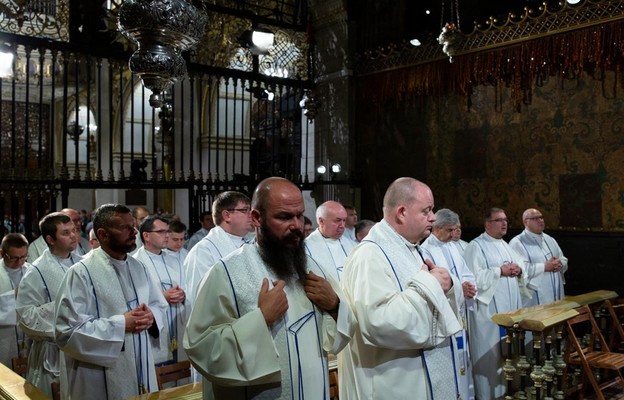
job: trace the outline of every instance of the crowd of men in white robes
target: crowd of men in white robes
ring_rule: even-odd
[[[60,383],[62,399],[102,398],[121,399],[157,389],[155,367],[189,359],[193,367],[192,378],[177,383],[202,382],[204,399],[272,398],[279,399],[328,398],[328,353],[337,355],[341,399],[417,398],[421,399],[496,399],[504,396],[502,332],[490,319],[493,314],[562,299],[567,260],[554,239],[543,232],[546,224],[540,211],[531,207],[522,214],[525,229],[508,244],[504,241],[509,222],[503,209],[491,208],[484,217],[485,232],[469,243],[462,241],[459,214],[445,208],[434,212],[434,196],[427,185],[412,178],[399,178],[389,186],[383,200],[382,221],[358,220],[355,208],[330,200],[316,208],[316,230],[306,217],[300,190],[284,178],[269,178],[261,182],[251,198],[237,191],[226,191],[215,197],[211,210],[201,215],[202,228],[185,244],[186,227],[178,220],[150,214],[143,206],[132,210],[122,205],[105,204],[93,212],[93,227],[88,239],[81,236],[78,213],[70,208],[48,214],[40,222],[41,237],[29,245],[21,233],[8,234],[2,239],[0,278],[0,362],[10,366],[13,358],[28,357],[27,379],[50,396],[52,383]]]

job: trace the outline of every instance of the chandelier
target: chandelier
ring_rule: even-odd
[[[129,69],[140,76],[145,87],[152,91],[149,101],[151,106],[156,108],[163,107],[163,93],[179,79],[186,76],[186,63],[180,52],[190,49],[200,40],[204,33],[207,20],[207,16],[203,11],[199,10],[186,0],[126,0],[119,9],[119,19],[118,23],[120,32],[137,45],[137,49],[132,55],[129,61]]]

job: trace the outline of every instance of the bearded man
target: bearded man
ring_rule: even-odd
[[[61,399],[121,400],[158,389],[152,349],[158,345],[168,305],[158,285],[143,263],[127,255],[136,248],[136,231],[130,208],[117,204],[104,204],[93,212],[93,227],[101,246],[90,255],[69,269],[60,285],[55,302],[53,322],[57,344],[63,352],[65,367],[61,369]]]
[[[337,282],[310,258],[306,256],[303,243],[304,203],[300,190],[286,179],[273,177],[263,180],[255,190],[252,201],[251,219],[256,231],[256,244],[241,247],[215,264],[200,286],[184,339],[184,347],[195,368],[204,376],[203,397],[207,399],[221,398],[236,399],[270,398],[275,399],[321,399],[329,397],[328,384],[327,352],[336,353],[344,347],[349,339],[353,325],[352,315],[345,301],[341,301],[341,293]]]

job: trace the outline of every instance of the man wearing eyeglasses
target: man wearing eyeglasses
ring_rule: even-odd
[[[17,233],[9,233],[2,240],[0,247],[0,254],[2,257],[0,271],[0,362],[11,369],[11,359],[15,357],[26,357],[27,353],[27,342],[24,334],[17,324],[16,299],[19,283],[26,272],[31,268],[29,264],[25,262],[27,256],[28,246],[28,242],[24,235]]]
[[[544,232],[545,226],[544,218],[541,212],[534,208],[525,210],[522,217],[525,229],[510,241],[510,246],[523,256],[527,267],[526,276],[527,285],[532,297],[531,299],[525,298],[525,307],[541,304],[547,304],[564,298],[564,275],[568,267],[568,260],[563,254],[561,249],[554,238]]]
[[[55,212],[47,215],[40,221],[40,231],[48,246],[41,256],[32,263],[33,268],[26,273],[20,283],[17,296],[17,310],[20,326],[29,338],[33,340],[28,359],[28,369],[27,380],[51,397],[51,383],[59,382],[60,371],[59,349],[55,340],[54,327],[54,303],[62,280],[71,266],[83,258],[73,252],[77,248],[79,236],[71,219],[67,214],[60,212]]]
[[[187,296],[193,304],[197,294],[199,285],[204,276],[216,262],[248,242],[247,236],[252,229],[250,214],[250,198],[244,194],[236,191],[225,191],[216,196],[212,205],[212,214],[216,226],[189,251],[184,264],[187,280]]]
[[[512,311],[523,307],[523,296],[530,296],[524,285],[524,269],[523,258],[504,241],[503,237],[507,232],[509,224],[505,211],[499,208],[491,208],[484,217],[485,232],[470,242],[465,251],[464,256],[468,266],[476,277],[477,291],[474,311],[469,316],[470,347],[473,364],[473,372],[475,384],[475,394],[478,399],[498,399],[505,395],[505,383],[502,369],[505,356],[502,351],[505,334],[491,319],[491,315]]]
[[[169,305],[166,315],[166,322],[160,337],[160,347],[154,349],[154,361],[157,365],[169,362],[176,362],[188,359],[181,347],[187,316],[187,310],[184,303],[186,296],[184,289],[185,281],[185,275],[183,269],[176,259],[166,251],[170,234],[169,220],[162,216],[156,214],[146,217],[140,225],[139,232],[144,245],[136,251],[133,256],[144,264],[152,276],[152,279],[160,285],[162,293]]]

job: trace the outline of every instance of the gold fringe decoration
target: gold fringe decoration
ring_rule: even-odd
[[[472,87],[483,85],[507,86],[511,89],[514,104],[518,111],[523,104],[530,104],[532,88],[540,83],[547,76],[557,76],[567,79],[576,79],[588,75],[595,79],[602,79],[605,69],[619,71],[624,62],[624,22],[619,21],[575,31],[534,39],[523,43],[486,51],[470,53],[456,56],[452,64],[445,59],[361,77],[358,84],[362,97],[370,99],[376,103],[384,103],[390,100],[412,102],[426,96],[435,96],[447,93],[457,93],[468,97]]]

